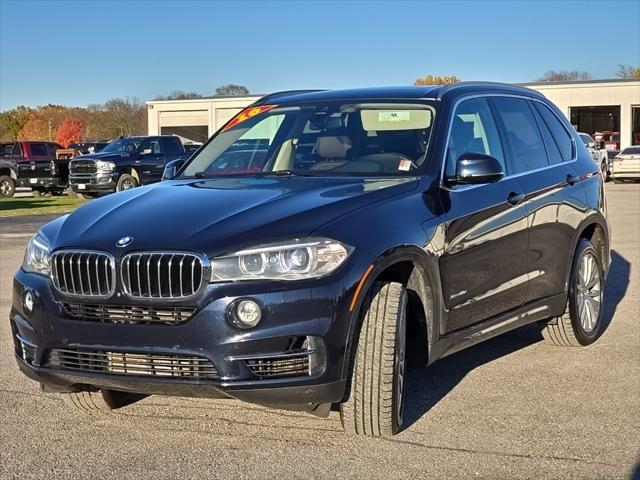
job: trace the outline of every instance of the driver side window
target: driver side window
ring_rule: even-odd
[[[454,176],[457,158],[466,153],[477,153],[494,156],[506,172],[505,160],[497,128],[489,104],[485,98],[474,98],[460,102],[454,114],[448,144],[445,176]]]

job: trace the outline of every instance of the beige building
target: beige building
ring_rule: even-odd
[[[640,142],[640,80],[598,80],[594,81],[538,83],[522,84],[542,93],[560,108],[578,131],[585,132],[592,135],[596,132],[607,131],[619,132],[621,148]],[[248,95],[229,97],[215,97],[187,100],[147,101],[149,135],[164,134],[174,134],[180,136],[184,142],[203,142],[235,114],[245,107],[259,99],[262,95]]]
[[[621,149],[633,144],[640,144],[640,80],[595,80],[593,81],[565,82],[550,82],[523,84],[521,85],[539,91],[559,107],[578,131],[588,133],[592,135],[596,132],[608,131],[619,132]]]
[[[244,95],[242,96],[214,97],[184,100],[147,101],[148,117],[148,135],[171,134],[179,136],[186,143],[204,143],[212,134],[237,113],[247,106],[259,99],[263,95]]]

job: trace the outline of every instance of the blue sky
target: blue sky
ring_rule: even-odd
[[[56,1],[41,2],[0,0],[0,111],[20,104],[35,105],[51,103],[82,106],[115,97],[137,97],[145,100],[177,89],[212,94],[216,86],[228,83],[244,84],[255,94],[294,88],[336,88],[358,86],[411,84],[416,77],[428,74],[454,74],[466,80],[487,80],[517,82],[532,81],[550,69],[587,70],[596,78],[613,78],[618,64],[640,64],[640,1],[582,2],[575,1],[419,2],[353,1],[298,2],[116,1]]]

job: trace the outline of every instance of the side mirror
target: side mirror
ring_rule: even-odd
[[[456,163],[456,176],[448,178],[449,185],[468,184],[479,184],[492,183],[497,181],[504,176],[503,168],[496,158],[491,156],[478,153],[464,153],[458,159]]]
[[[152,153],[154,151],[150,148],[147,148],[140,151],[140,155],[148,155]]]
[[[178,159],[167,163],[163,171],[162,180],[170,180],[175,178],[176,174],[184,164],[186,162],[182,159]]]
[[[596,148],[596,143],[594,142],[591,142],[587,143],[587,148],[592,148],[592,149]]]

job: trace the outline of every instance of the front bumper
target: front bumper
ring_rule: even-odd
[[[140,393],[200,397],[229,397],[274,407],[299,410],[313,410],[320,404],[340,402],[344,397],[348,369],[345,364],[353,317],[348,307],[355,286],[373,258],[357,251],[337,273],[328,278],[291,284],[256,282],[225,285],[210,285],[196,301],[196,311],[190,319],[178,324],[141,324],[92,321],[74,318],[63,308],[63,299],[53,288],[47,278],[19,270],[14,279],[11,322],[19,368],[29,377],[41,383],[50,391],[64,392],[102,388]],[[54,367],[49,361],[50,352],[56,349],[97,349],[110,352],[131,352],[164,355],[188,355],[208,359],[215,367],[220,376],[211,379],[124,375],[115,371],[77,371]],[[298,340],[310,337],[320,340],[323,349],[322,367],[309,374],[279,378],[260,377],[246,364],[249,358],[266,358],[287,353]],[[241,331],[225,318],[229,305],[238,298],[253,298],[263,306],[263,319],[256,328]],[[33,311],[29,315],[23,310],[22,301],[26,289],[35,296]],[[137,304],[134,300],[124,300],[117,295],[105,302]],[[28,355],[21,348],[28,345]]]
[[[69,177],[69,183],[72,189],[76,193],[101,193],[112,192],[116,190],[117,178],[117,174],[113,173],[99,173],[96,174],[81,176],[74,175]]]

